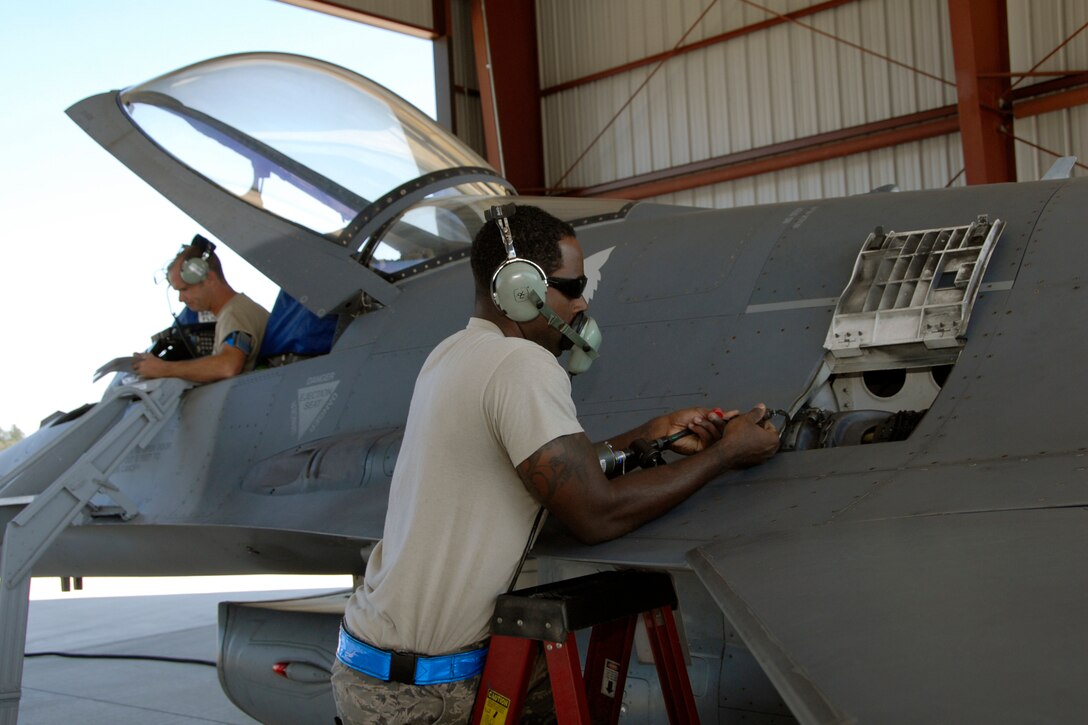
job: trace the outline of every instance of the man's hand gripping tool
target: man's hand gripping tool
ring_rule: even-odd
[[[649,441],[642,439],[635,439],[627,449],[615,449],[607,441],[597,445],[597,453],[602,470],[608,478],[616,477],[636,468],[648,468],[666,464],[662,454],[671,444],[693,433],[692,429],[684,429],[676,433]],[[724,411],[716,407],[712,412],[724,418]]]

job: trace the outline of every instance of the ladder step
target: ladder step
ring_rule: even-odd
[[[601,623],[637,614],[664,606],[676,608],[677,600],[670,576],[663,572],[625,570],[599,573],[516,591],[498,597],[491,625],[492,634],[560,642],[565,642],[569,633]]]

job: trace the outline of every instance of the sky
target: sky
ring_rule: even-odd
[[[370,77],[434,116],[433,59],[429,42],[269,0],[51,0],[47,2],[0,3],[0,385],[0,428],[18,427],[28,436],[52,412],[70,410],[102,398],[110,376],[92,385],[92,373],[108,360],[147,349],[152,334],[166,327],[182,306],[166,284],[155,281],[165,263],[197,232],[208,233],[124,167],[68,119],[64,109],[90,95],[131,86],[177,68],[215,56],[246,51],[284,51],[330,61]],[[270,309],[278,289],[222,244],[218,249],[230,284]]]

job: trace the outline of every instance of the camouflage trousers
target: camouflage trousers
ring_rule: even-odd
[[[332,687],[339,718],[344,725],[400,725],[408,723],[429,723],[435,725],[467,724],[471,718],[481,675],[453,683],[422,686],[383,681],[356,671],[336,660],[332,670]],[[552,723],[556,721],[545,659],[540,653],[534,662],[521,723]]]

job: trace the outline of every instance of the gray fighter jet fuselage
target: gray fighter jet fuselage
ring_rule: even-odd
[[[604,332],[600,358],[572,383],[580,419],[591,439],[600,440],[663,412],[692,405],[744,409],[758,402],[786,411],[783,451],[765,465],[721,476],[671,512],[612,543],[586,547],[550,524],[534,550],[542,580],[558,579],[616,566],[673,571],[693,686],[705,721],[761,716],[765,722],[1067,721],[1085,712],[1088,521],[1088,442],[1078,423],[1088,398],[1076,365],[1088,352],[1078,321],[1086,315],[1088,180],[1059,180],[797,202],[725,210],[521,197],[572,221],[598,283],[588,304]],[[345,213],[365,237],[306,234],[297,220],[280,221],[239,193],[211,184],[135,126],[125,131],[120,158],[311,309],[341,316],[341,329],[329,353],[186,390],[151,438],[126,455],[108,479],[130,502],[132,517],[117,515],[108,492],[96,494],[97,513],[62,532],[34,565],[35,575],[123,576],[285,572],[361,574],[368,548],[382,536],[386,500],[416,373],[435,344],[465,324],[473,308],[473,280],[464,251],[490,203],[509,199],[479,164],[461,181],[494,185],[484,196],[428,194],[426,181],[374,225]],[[383,237],[428,204],[439,210],[431,236],[442,237],[444,213],[463,228],[458,247],[401,256],[398,268],[378,262]],[[51,482],[11,473],[76,430],[87,414],[51,424],[0,456],[6,496],[33,494]],[[627,690],[634,721],[662,721],[651,668],[634,669]],[[121,106],[114,94],[75,106],[71,115],[104,145],[100,109]],[[226,672],[227,691],[255,717],[275,722],[278,700],[244,695]],[[314,685],[287,682],[283,701],[300,701]],[[148,384],[118,376],[110,391]],[[457,411],[431,411],[457,425]],[[326,697],[302,706],[328,710]],[[121,420],[138,404],[118,405]],[[182,179],[155,184],[157,173]]]

